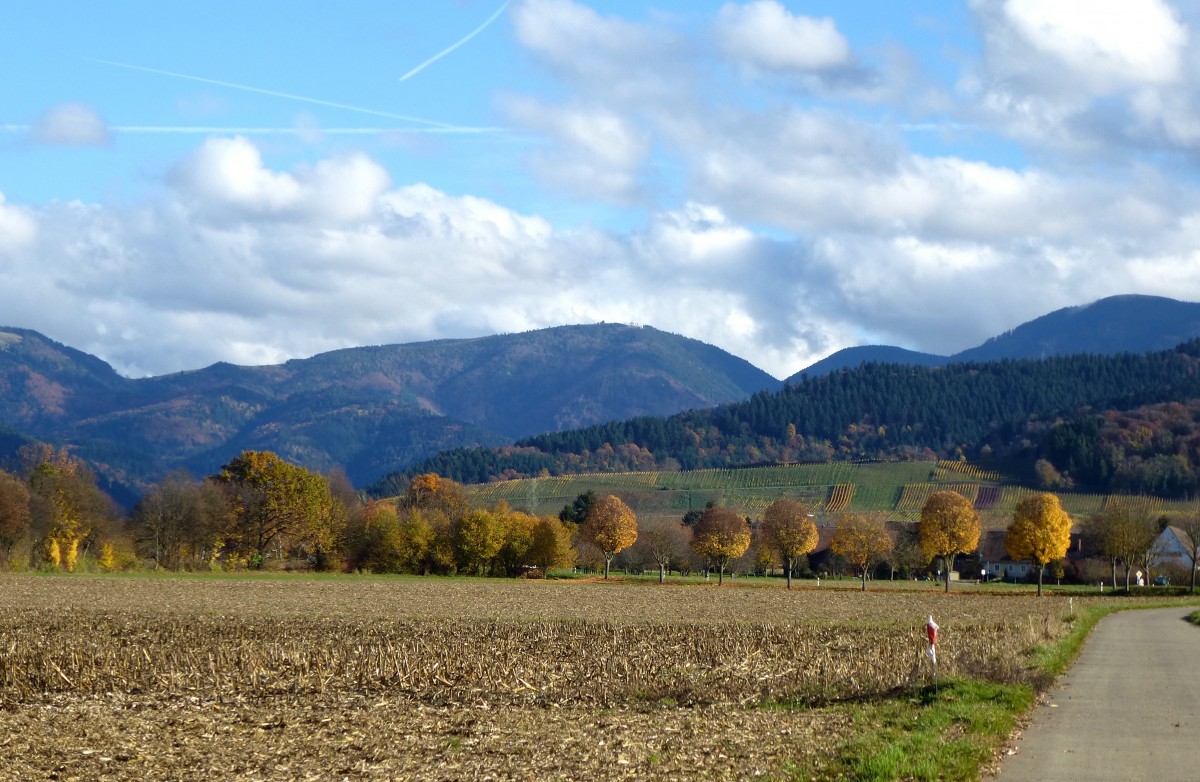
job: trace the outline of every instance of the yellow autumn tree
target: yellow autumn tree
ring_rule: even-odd
[[[862,591],[866,591],[867,575],[872,565],[887,555],[893,548],[893,542],[882,522],[875,518],[859,514],[843,514],[838,518],[830,544],[831,552],[842,557],[860,574],[862,581]]]
[[[1054,494],[1042,493],[1022,498],[1016,506],[1013,523],[1009,526],[1005,540],[1006,550],[1014,560],[1030,559],[1038,566],[1038,596],[1042,594],[1044,568],[1047,563],[1065,556],[1070,546],[1071,518],[1062,507],[1059,498]]]
[[[504,545],[506,532],[504,518],[508,513],[507,506],[499,507],[492,511],[476,509],[463,514],[454,527],[454,544],[460,568],[465,571],[475,571],[484,576]]]
[[[763,513],[762,529],[763,542],[780,556],[787,580],[787,588],[792,589],[792,572],[796,558],[803,556],[814,550],[818,542],[818,533],[814,522],[805,506],[798,501],[790,498],[779,498],[770,504]]]
[[[636,515],[620,498],[613,495],[605,495],[598,498],[588,511],[587,516],[580,531],[582,539],[590,543],[601,552],[605,560],[604,578],[608,580],[612,559],[616,554],[633,545],[637,539],[637,528]]]
[[[708,561],[717,564],[719,569],[719,584],[723,584],[723,573],[729,562],[743,555],[751,544],[751,533],[747,521],[738,513],[730,508],[720,507],[711,507],[704,512],[693,529],[692,547],[696,554]]]
[[[101,545],[97,559],[98,566],[105,572],[114,572],[117,568],[117,561],[114,546],[110,543],[106,542]]]
[[[528,556],[531,563],[545,574],[553,568],[573,567],[576,553],[572,545],[572,535],[575,525],[561,520],[554,516],[542,516],[533,529],[532,541]]]
[[[945,592],[949,591],[950,572],[955,554],[969,553],[977,548],[981,532],[981,521],[971,502],[957,492],[945,490],[932,493],[923,507],[918,527],[918,534],[921,547],[930,557],[943,557],[945,576]]]
[[[96,485],[96,477],[84,464],[65,449],[56,449],[41,442],[21,447],[19,452],[29,492],[41,499],[38,524],[46,531],[46,554],[50,553],[51,541],[57,545],[60,561],[48,560],[57,568],[60,564],[69,570],[74,570],[83,545],[96,537],[96,533],[113,526],[116,512],[112,502]]]
[[[62,554],[60,545],[56,538],[51,537],[46,540],[45,547],[45,556],[46,560],[52,567],[56,569],[62,565]]]

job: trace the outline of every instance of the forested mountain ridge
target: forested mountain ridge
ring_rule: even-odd
[[[205,476],[243,450],[267,450],[308,469],[342,468],[361,486],[447,450],[450,454],[436,462],[462,481],[550,471],[637,469],[647,465],[704,466],[881,455],[888,458],[982,448],[1009,453],[1021,442],[1038,442],[1052,415],[1069,418],[1086,406],[1133,410],[1140,402],[1124,397],[1034,394],[1024,384],[1089,388],[1089,381],[1046,378],[1029,369],[1025,379],[976,366],[975,386],[1007,384],[1003,399],[986,390],[973,403],[958,370],[947,365],[942,374],[912,375],[913,363],[944,363],[934,356],[884,347],[851,349],[844,354],[872,357],[870,375],[838,371],[828,386],[813,385],[819,372],[795,384],[810,401],[799,404],[790,389],[773,401],[781,382],[716,347],[649,328],[600,323],[481,338],[346,349],[272,366],[248,367],[225,364],[154,378],[126,379],[101,360],[24,329],[0,329],[0,458],[31,438],[67,446],[94,468],[105,486],[139,488],[180,466]],[[1152,297],[1128,295],[1053,313],[971,349],[981,354],[1044,355],[1068,349],[1107,355],[1115,344],[1136,353],[1180,335],[1200,333],[1200,305]],[[1124,444],[1102,457],[1075,454],[1081,473],[1114,480],[1138,462],[1120,459]],[[602,430],[563,447],[535,439],[505,450],[503,460],[487,449],[535,434]],[[1126,391],[1146,403],[1186,402],[1200,395],[1186,388]],[[739,400],[747,404],[694,413],[681,427],[662,417]],[[945,400],[945,410],[931,410],[928,399]],[[879,381],[878,373],[891,373],[895,387]],[[937,390],[936,380],[953,385],[952,391]],[[796,436],[777,429],[792,423]]]
[[[1031,461],[1043,455],[1043,439],[1059,424],[1169,403],[1184,410],[1200,408],[1177,404],[1200,398],[1200,339],[1171,350],[1140,354],[1058,356],[1046,359],[952,364],[936,368],[873,363],[819,377],[805,378],[777,392],[759,392],[746,401],[664,418],[646,417],[528,438],[499,449],[461,449],[441,454],[379,484],[375,490],[386,494],[413,474],[428,470],[468,483],[511,477],[574,472],[743,466],[770,462],[951,457],[1025,457]],[[1152,432],[1129,440],[1128,465],[1166,454],[1176,454],[1199,487],[1200,440],[1164,438]],[[1171,423],[1183,434],[1185,415],[1172,407]],[[1125,489],[1139,490],[1141,477],[1126,475]],[[1081,479],[1092,479],[1082,468],[1088,456],[1077,456]],[[1056,456],[1066,470],[1066,443]],[[1173,490],[1183,490],[1188,481],[1179,480]],[[1129,420],[1146,420],[1147,416],[1132,414]]]
[[[806,375],[812,377],[872,362],[881,362],[921,366],[941,366],[945,364],[1027,358],[1034,359],[1063,355],[1137,353],[1167,350],[1190,339],[1200,337],[1200,303],[1185,302],[1163,297],[1140,295],[1123,295],[1104,298],[1086,305],[1065,308],[1049,313],[989,339],[982,344],[948,356],[914,352],[902,348],[876,345],[847,348],[809,366],[789,378],[787,382],[796,382]]]
[[[270,450],[295,463],[315,470],[344,467],[353,481],[364,483],[442,449],[471,444],[496,445],[520,436],[647,414],[661,415],[743,398],[780,382],[745,361],[701,342],[649,328],[597,323],[481,338],[346,349],[272,366],[246,367],[220,363],[203,369],[144,379],[125,379],[102,361],[25,329],[0,329],[0,424],[28,437],[69,445],[104,478],[137,486],[180,466],[205,475],[244,449]]]

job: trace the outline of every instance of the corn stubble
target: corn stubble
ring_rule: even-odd
[[[205,746],[248,740],[247,754],[293,740],[288,758],[305,751],[362,778],[420,768],[428,779],[483,774],[490,764],[517,764],[513,776],[577,775],[608,777],[705,769],[717,776],[759,768],[772,774],[844,733],[845,720],[819,710],[779,713],[749,707],[778,702],[820,705],[926,684],[930,677],[922,620],[928,612],[940,613],[939,674],[965,674],[1003,680],[1021,678],[1021,653],[1068,630],[1060,601],[974,595],[948,600],[941,595],[727,589],[538,584],[504,585],[529,620],[495,619],[495,594],[487,583],[440,590],[454,605],[439,605],[439,588],[426,582],[364,583],[361,596],[345,584],[312,584],[274,595],[270,612],[255,604],[256,587],[271,591],[271,584],[147,581],[123,583],[118,592],[65,607],[62,581],[35,578],[0,602],[0,722],[86,713],[94,734],[133,702],[148,725],[141,734],[176,746],[178,735],[167,728],[207,715],[187,736]],[[103,755],[147,771],[152,751],[143,744]],[[356,725],[378,723],[382,706],[393,720],[355,745]],[[390,615],[388,600],[364,600],[391,590],[407,608],[400,619]],[[441,738],[418,747],[399,730],[404,726]],[[512,756],[473,751],[501,735]],[[210,772],[239,773],[232,764],[220,753],[208,761]],[[83,748],[56,763],[91,762]],[[595,602],[608,607],[609,618],[597,618]],[[593,745],[608,732],[609,750]]]

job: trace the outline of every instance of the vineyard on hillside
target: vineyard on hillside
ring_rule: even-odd
[[[502,500],[517,509],[540,515],[555,514],[582,493],[618,494],[643,519],[680,518],[690,510],[702,509],[711,502],[731,507],[755,519],[775,498],[795,498],[821,516],[847,512],[884,513],[896,520],[915,521],[929,495],[939,490],[955,490],[973,502],[987,528],[1006,528],[1020,499],[1039,490],[997,470],[960,460],[899,462],[843,462],[687,471],[608,473],[533,478],[465,486],[472,504],[489,507]],[[1065,509],[1077,520],[1100,512],[1110,495],[1069,491],[1058,493]],[[1131,501],[1153,514],[1184,512],[1190,503],[1138,496]]]

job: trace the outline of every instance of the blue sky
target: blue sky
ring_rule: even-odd
[[[0,99],[0,323],[33,329],[100,356],[128,375],[160,374],[224,361],[267,364],[341,347],[479,335],[601,320],[647,324],[719,345],[782,378],[849,344],[879,342],[950,353],[1051,310],[1125,292],[1200,299],[1196,154],[1200,141],[1196,5],[1152,0],[971,0],[967,2],[584,2],[580,0],[461,0],[426,3],[289,4],[209,2],[38,3],[0,26],[0,66],[10,75]]]

